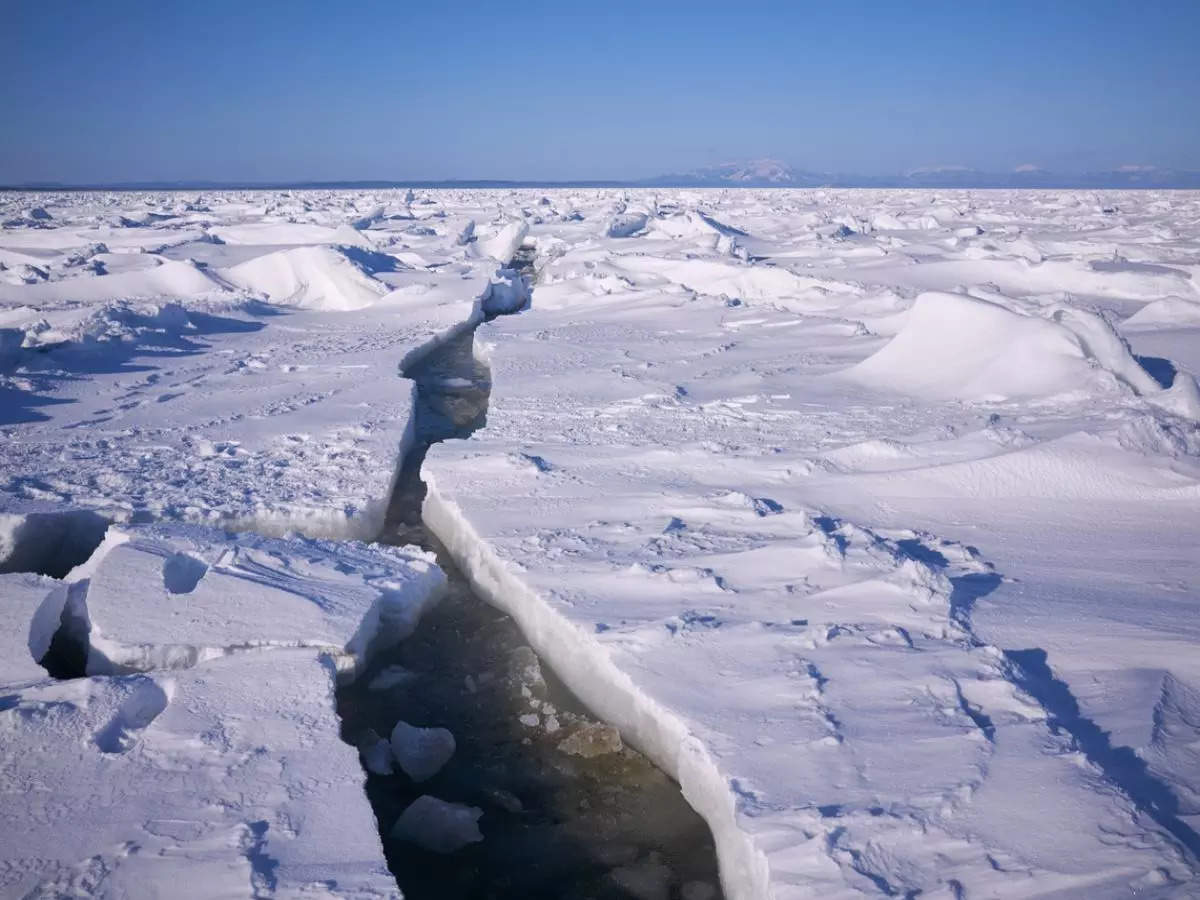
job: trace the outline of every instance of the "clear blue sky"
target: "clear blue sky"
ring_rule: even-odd
[[[636,178],[734,159],[775,157],[805,169],[876,174],[930,165],[961,165],[1001,172],[1027,162],[1067,173],[1138,163],[1200,170],[1200,1],[1047,0],[1039,2],[760,2],[756,0],[560,2],[306,2],[302,0],[111,0],[0,0],[4,74],[0,82],[0,181],[243,180],[507,178],[522,179]]]

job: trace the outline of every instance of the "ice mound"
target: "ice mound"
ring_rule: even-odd
[[[96,303],[108,300],[125,300],[137,298],[182,297],[216,293],[224,290],[220,284],[189,260],[174,260],[152,257],[153,265],[101,276],[93,275],[12,285],[0,282],[0,301],[16,304],[45,305],[55,303]]]
[[[693,210],[687,210],[682,213],[655,218],[650,224],[653,230],[673,239],[686,239],[738,234],[737,230],[722,225],[704,214]]]
[[[347,311],[365,308],[377,303],[388,290],[386,286],[372,277],[350,259],[341,249],[325,246],[308,246],[282,250],[263,255],[225,270],[224,275],[229,281],[241,287],[264,294],[272,303],[322,310]]]
[[[528,286],[520,275],[511,273],[511,270],[503,270],[500,274],[493,277],[481,301],[484,311],[491,314],[508,314],[520,310],[529,303],[531,294]]]
[[[645,229],[649,220],[648,214],[639,212],[635,213],[617,213],[608,223],[605,232],[608,237],[619,238],[634,236]]]
[[[843,374],[860,384],[937,400],[970,400],[999,401],[1115,389],[1117,379],[1139,393],[1156,393],[1159,389],[1107,323],[1095,314],[1063,308],[1050,318],[1020,313],[994,302],[960,294],[929,292],[919,295],[901,331],[879,351]]]
[[[483,839],[477,823],[482,814],[482,809],[443,801],[428,795],[422,795],[405,809],[391,831],[393,837],[414,843],[430,851],[445,854],[452,853],[471,843],[479,842]]]
[[[1200,303],[1177,296],[1170,296],[1149,303],[1122,323],[1124,328],[1149,330],[1185,327],[1200,327]]]

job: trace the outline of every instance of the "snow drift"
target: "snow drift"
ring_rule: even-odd
[[[1138,365],[1128,348],[1107,322],[1095,314],[1065,308],[1054,311],[1050,318],[1021,313],[1000,304],[960,294],[929,292],[920,294],[903,329],[884,348],[844,373],[844,377],[864,385],[937,400],[1001,401],[1051,396],[1076,392],[1112,392],[1122,384],[1139,394],[1158,393],[1158,384]]]
[[[238,286],[264,294],[273,303],[321,310],[348,311],[366,308],[377,302],[388,290],[386,286],[373,278],[339,249],[323,246],[308,246],[273,252],[237,265],[225,271],[225,278]]]

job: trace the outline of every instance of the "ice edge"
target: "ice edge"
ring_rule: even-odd
[[[693,735],[684,721],[646,695],[615,664],[597,642],[558,613],[539,594],[515,577],[464,517],[456,504],[440,493],[430,472],[421,472],[428,491],[421,511],[425,524],[442,543],[481,597],[511,616],[535,651],[595,715],[618,728],[624,738],[679,782],[684,798],[708,824],[714,837],[723,889],[730,900],[757,900],[771,897],[767,856],[737,824],[735,797],[726,779],[700,739]]]

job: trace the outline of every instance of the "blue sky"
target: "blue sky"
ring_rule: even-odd
[[[411,179],[482,178],[543,179],[636,178],[735,159],[775,157],[807,170],[878,174],[932,165],[962,165],[1001,172],[1026,163],[1072,173],[1135,163],[1200,170],[1200,2],[934,2],[629,2],[409,2],[325,3],[271,0],[148,2],[5,0],[0,6],[6,72],[0,94],[0,184],[26,181]]]

